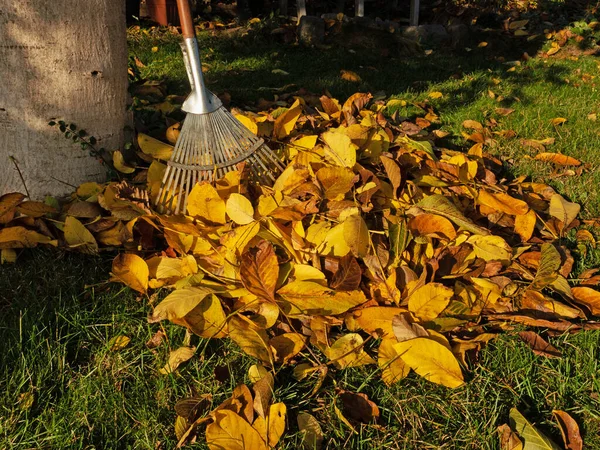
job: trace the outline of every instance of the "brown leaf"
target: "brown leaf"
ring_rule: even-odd
[[[600,292],[588,287],[573,287],[571,290],[576,302],[585,306],[590,310],[592,314],[596,316],[600,316]]]
[[[279,270],[279,264],[271,243],[263,239],[257,246],[251,248],[243,253],[240,269],[240,276],[243,284],[248,291],[265,300],[275,302],[275,291]]]
[[[561,352],[553,346],[547,342],[540,336],[536,333],[532,331],[523,331],[519,333],[519,337],[526,343],[527,343],[536,355],[552,358],[552,357],[557,358],[562,356]]]
[[[501,450],[523,450],[523,445],[517,434],[511,430],[510,425],[504,424],[497,428],[500,435],[500,444]]]
[[[376,404],[370,400],[366,394],[362,393],[355,393],[343,390],[338,395],[342,402],[344,414],[348,417],[356,421],[367,424],[377,422],[380,416],[380,411]]]
[[[341,258],[337,270],[332,277],[330,286],[333,289],[341,291],[352,291],[358,289],[361,281],[362,271],[357,261],[352,255],[349,254]]]
[[[566,412],[559,410],[553,410],[553,414],[558,424],[567,450],[583,450],[583,442],[577,422]]]
[[[270,403],[273,396],[274,384],[274,378],[271,372],[269,372],[253,385],[252,389],[254,393],[253,408],[259,416],[264,418],[268,412],[268,406]]]
[[[145,344],[148,349],[151,349],[156,348],[161,345],[161,344],[163,340],[166,336],[164,332],[162,330],[158,330]]]
[[[300,412],[297,417],[298,427],[302,437],[301,440],[301,445],[303,450],[319,450],[322,446],[324,438],[319,422],[310,414],[305,412]]]

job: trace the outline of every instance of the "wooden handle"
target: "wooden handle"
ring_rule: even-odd
[[[195,37],[195,29],[193,23],[192,17],[188,0],[177,0],[177,4],[181,27],[182,29],[182,34],[184,38],[190,38]]]

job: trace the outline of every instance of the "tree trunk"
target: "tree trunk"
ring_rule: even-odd
[[[24,182],[32,198],[39,198],[49,194],[59,196],[73,191],[73,187],[87,181],[102,181],[105,177],[105,168],[85,151],[62,135],[58,129],[47,125],[51,118],[73,123],[97,139],[97,146],[112,150],[121,148],[124,138],[124,129],[127,119],[127,56],[125,4],[122,0],[57,0],[50,2],[35,0],[0,0],[0,126],[0,194],[13,191],[25,192]],[[22,181],[13,161],[13,157],[22,174]]]

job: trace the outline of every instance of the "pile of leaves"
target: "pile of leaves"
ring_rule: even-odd
[[[112,154],[115,168],[130,175],[128,181],[83,184],[62,204],[50,198],[43,202],[28,201],[19,192],[0,197],[0,245],[3,261],[15,261],[18,248],[51,245],[93,254],[103,249],[119,249],[110,276],[144,295],[170,292],[153,307],[149,322],[170,321],[205,339],[230,339],[257,362],[251,369],[252,391],[245,385],[237,387],[231,398],[209,413],[210,397],[187,399],[177,405],[177,432],[181,444],[193,440],[204,424],[209,448],[269,448],[275,445],[285,429],[286,405],[271,402],[276,368],[292,364],[295,378],[315,380],[312,395],[316,395],[325,379],[348,367],[374,365],[387,385],[398,383],[412,371],[434,383],[457,389],[465,383],[464,372],[475,362],[479,348],[499,333],[519,325],[546,330],[550,334],[600,328],[592,319],[600,314],[600,276],[595,269],[581,273],[575,287],[568,282],[574,260],[561,238],[573,234],[583,247],[596,244],[592,232],[578,228],[580,206],[565,199],[546,184],[502,178],[502,162],[487,152],[507,131],[497,131],[498,123],[465,122],[465,137],[475,144],[467,151],[450,150],[442,146],[447,133],[434,129],[439,117],[427,102],[416,104],[423,114],[412,122],[398,113],[403,101],[375,99],[369,94],[357,93],[344,102],[305,93],[279,100],[262,113],[233,112],[254,133],[268,138],[273,148],[279,148],[288,166],[272,187],[246,184],[243,165],[216,182],[197,184],[189,194],[186,215],[160,215],[151,208],[173,147],[142,133],[138,135],[139,158],[147,163],[142,169],[127,165],[119,151]],[[348,407],[339,415],[351,423],[377,421],[379,408],[363,394],[339,392]],[[307,412],[297,417],[308,447],[323,440],[314,418]],[[534,331],[520,333],[536,354],[555,357],[561,354]],[[161,373],[170,373],[196,353],[187,342],[173,352]],[[177,123],[167,130],[167,138],[174,142],[179,131]],[[561,165],[560,157],[543,160]],[[506,439],[520,439],[509,431]]]

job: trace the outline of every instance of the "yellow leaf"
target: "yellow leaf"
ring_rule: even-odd
[[[174,323],[188,327],[196,334],[203,337],[224,337],[226,330],[225,325],[226,317],[218,297],[212,293],[210,289],[203,287],[185,287],[180,289],[176,289],[163,300],[160,304],[156,306],[150,319],[151,322],[156,322],[167,319]]]
[[[465,128],[469,129],[473,129],[479,131],[483,131],[483,126],[480,122],[472,120],[466,120],[462,122],[462,126]]]
[[[247,354],[259,359],[264,363],[270,366],[273,364],[273,356],[266,332],[244,316],[239,315],[235,315],[229,318],[228,323],[229,334],[231,339]]]
[[[241,254],[250,241],[257,235],[260,229],[260,222],[252,222],[252,223],[238,227],[226,234],[221,238],[221,242],[233,255]]]
[[[16,227],[11,227],[0,229],[0,249],[23,248],[35,247],[38,243],[49,244],[56,246],[56,241],[54,241],[49,237],[32,230],[29,230],[20,226],[14,226]]]
[[[330,200],[343,200],[345,196],[352,188],[357,178],[353,171],[346,167],[339,167],[324,166],[316,172],[315,176],[322,188],[323,192],[323,197]]]
[[[114,337],[109,343],[109,346],[111,351],[117,351],[124,348],[128,345],[131,340],[128,336],[122,335]]]
[[[143,293],[147,291],[148,287],[149,269],[147,263],[140,257],[134,254],[125,253],[121,253],[113,260],[111,273],[112,275],[111,281],[120,281],[136,291]]]
[[[378,355],[378,365],[382,372],[382,378],[385,384],[389,386],[394,384],[407,376],[410,370],[409,366],[405,364],[400,355],[394,348],[394,340],[384,339],[379,346]]]
[[[475,256],[483,259],[486,261],[492,261],[496,260],[503,261],[510,261],[512,254],[512,249],[506,242],[506,241],[499,236],[490,235],[484,236],[472,235],[474,236],[469,237],[466,242],[472,245]]]
[[[515,216],[515,224],[514,229],[517,234],[521,237],[522,242],[528,242],[531,238],[535,229],[536,222],[537,218],[535,211],[529,210],[527,214]]]
[[[8,193],[0,196],[0,218],[9,211],[14,208],[21,203],[25,199],[25,195],[18,193]]]
[[[347,314],[345,320],[347,326],[349,330],[353,331],[360,329],[370,334],[377,333],[377,335],[385,339],[394,338],[392,323],[394,316],[406,311],[404,308],[394,307],[375,306],[356,310]]]
[[[47,214],[56,213],[57,209],[45,203],[33,201],[25,201],[18,205],[16,209],[21,214],[26,215],[32,217],[42,217]]]
[[[98,252],[98,246],[96,241],[91,232],[77,219],[71,216],[67,216],[63,230],[65,238],[69,246],[77,248],[78,251],[89,254],[94,254]]]
[[[414,217],[409,221],[408,226],[413,236],[423,236],[434,237],[440,239],[453,240],[456,236],[456,232],[453,225],[447,218],[438,215],[425,213]]]
[[[269,343],[273,351],[276,361],[283,364],[287,363],[305,347],[307,339],[304,335],[297,333],[284,333],[269,340]]]
[[[231,220],[237,224],[241,225],[245,225],[254,221],[254,210],[252,204],[245,196],[236,193],[232,193],[226,203],[226,211]]]
[[[213,412],[214,421],[206,427],[206,442],[210,450],[268,450],[267,444],[261,437],[259,432],[254,428],[244,419],[234,412],[227,409],[222,409]]]
[[[580,205],[575,203],[569,202],[562,197],[562,196],[558,194],[554,194],[550,199],[550,203],[549,212],[551,216],[556,218],[563,223],[563,226],[566,227],[576,218],[580,211]]]
[[[429,97],[433,99],[438,99],[443,97],[443,93],[442,93],[438,91],[434,91],[429,94]]]
[[[343,235],[346,243],[354,255],[361,258],[367,256],[370,246],[370,240],[368,227],[360,214],[353,214],[347,217],[343,223]]]
[[[403,361],[419,375],[432,382],[452,388],[458,387],[464,384],[463,376],[458,362],[450,350],[443,345],[431,339],[423,337],[413,339],[401,342],[394,345],[394,350],[400,354]]]
[[[283,139],[290,135],[294,128],[296,123],[302,112],[302,107],[299,101],[300,100],[296,100],[290,108],[282,114],[275,120],[273,135],[278,139]]]
[[[173,151],[173,146],[166,144],[143,133],[138,133],[137,141],[139,146],[143,153],[153,157],[153,158],[168,161],[170,158]]]
[[[368,354],[364,352],[363,345],[364,342],[362,337],[356,333],[348,333],[337,340],[328,348],[325,349],[326,356],[332,361],[337,368],[341,369],[349,367],[356,367],[369,364],[375,364],[375,362]]]
[[[413,291],[408,300],[408,309],[417,317],[423,321],[430,321],[436,318],[446,307],[449,303],[450,299],[453,295],[453,290],[438,283],[429,283]]]
[[[362,81],[361,77],[359,75],[352,71],[345,70],[341,70],[340,75],[342,80],[353,82],[357,82],[357,83]]]
[[[169,127],[166,132],[166,137],[169,142],[170,143],[174,145],[176,142],[179,136],[181,129],[182,123],[178,122]]]
[[[11,263],[15,263],[17,258],[17,254],[15,250],[14,249],[6,248],[2,248],[0,251],[0,264]]]
[[[534,159],[537,160],[551,163],[562,166],[580,166],[582,162],[577,159],[569,156],[558,153],[552,153],[542,152],[535,155]]]
[[[525,20],[520,20],[514,21],[509,24],[509,29],[512,30],[516,30],[524,27],[528,24],[529,20],[527,19],[523,19]]]
[[[256,121],[252,118],[242,114],[234,114],[234,117],[240,122],[250,131],[254,134],[258,136],[258,125]]]
[[[366,297],[362,291],[335,291],[313,281],[294,281],[285,285],[277,292],[281,298],[281,306],[284,312],[289,315],[307,314],[312,315],[336,315],[344,312],[351,308],[366,302]]]
[[[553,55],[557,53],[561,50],[561,47],[557,46],[553,46],[547,51],[547,55],[549,56]]]
[[[249,380],[253,383],[257,382],[266,376],[268,372],[266,368],[263,366],[259,364],[254,364],[249,368],[248,373]]]
[[[195,353],[195,347],[186,347],[184,346],[170,352],[168,361],[163,368],[161,368],[158,372],[165,375],[173,372],[183,363],[187,361],[192,358]]]
[[[199,217],[209,222],[220,224],[224,224],[226,221],[225,217],[226,209],[225,203],[220,197],[215,188],[209,182],[197,183],[188,196],[187,211],[190,216]]]
[[[326,159],[333,164],[344,167],[353,168],[356,163],[356,154],[358,147],[354,144],[352,142],[349,136],[339,129],[337,130],[331,130],[322,134],[321,137],[326,144],[325,155]]]
[[[523,201],[510,196],[510,195],[503,193],[490,193],[484,190],[481,190],[477,198],[478,202],[497,211],[512,215],[524,215],[529,211],[529,207],[527,203]]]
[[[115,150],[112,154],[112,159],[114,168],[120,172],[128,174],[135,172],[135,167],[128,166],[125,162],[124,158],[122,154],[119,150]]]
[[[271,405],[270,405],[267,419],[268,431],[268,442],[269,446],[274,448],[279,441],[285,430],[287,408],[284,403],[276,403]]]
[[[567,120],[566,118],[558,117],[557,118],[553,118],[551,121],[552,125],[557,126],[564,124]]]

